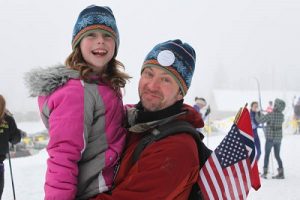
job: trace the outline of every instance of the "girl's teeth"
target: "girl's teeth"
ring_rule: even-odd
[[[92,52],[95,54],[102,55],[103,55],[107,53],[107,51],[103,50],[96,50]]]

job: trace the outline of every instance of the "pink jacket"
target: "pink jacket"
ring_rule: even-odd
[[[53,200],[86,199],[97,194],[110,189],[113,181],[115,166],[119,159],[123,149],[125,141],[125,130],[122,125],[124,119],[123,106],[122,100],[115,91],[106,85],[102,84],[93,84],[85,83],[77,79],[67,79],[66,82],[55,88],[52,92],[45,96],[42,91],[38,99],[39,106],[42,118],[49,131],[50,139],[47,148],[49,156],[47,163],[47,169],[45,187],[45,200]]]

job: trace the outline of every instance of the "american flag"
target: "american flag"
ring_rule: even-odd
[[[211,199],[209,200],[218,199],[246,199],[246,198],[252,185],[252,187],[257,190],[260,186],[260,182],[258,173],[257,164],[255,160],[255,148],[249,112],[245,107],[239,117],[236,123],[232,125],[231,129],[227,135],[211,155],[206,162],[200,171],[200,177],[198,181],[202,194],[204,199]]]

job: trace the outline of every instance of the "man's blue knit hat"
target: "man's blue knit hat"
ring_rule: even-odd
[[[175,79],[178,84],[183,95],[186,95],[188,88],[190,87],[195,67],[196,55],[194,49],[190,45],[186,43],[182,43],[182,41],[178,39],[174,40],[170,40],[159,44],[154,47],[146,57],[143,64],[142,70],[147,67],[158,67],[164,70],[168,73]]]
[[[92,31],[96,30],[100,30],[112,36],[114,39],[116,43],[116,52],[117,52],[119,44],[119,34],[115,18],[112,11],[109,7],[104,7],[92,5],[88,6],[88,7],[81,11],[79,15],[73,30],[72,43],[72,47],[73,49],[79,44],[81,40],[84,36]]]

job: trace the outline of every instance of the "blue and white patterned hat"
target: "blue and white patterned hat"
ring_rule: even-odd
[[[194,49],[190,45],[186,43],[182,43],[182,41],[178,39],[174,40],[170,40],[159,44],[154,47],[149,53],[146,57],[143,64],[142,70],[147,67],[160,67],[168,73],[175,79],[178,84],[183,95],[186,95],[188,88],[190,87],[195,67],[196,55]]]
[[[81,11],[79,15],[73,30],[72,43],[72,48],[74,49],[80,42],[83,37],[88,33],[95,30],[99,29],[112,36],[114,39],[116,43],[116,53],[119,45],[119,34],[115,18],[112,11],[109,7],[104,7],[92,5],[88,6],[88,7]]]

